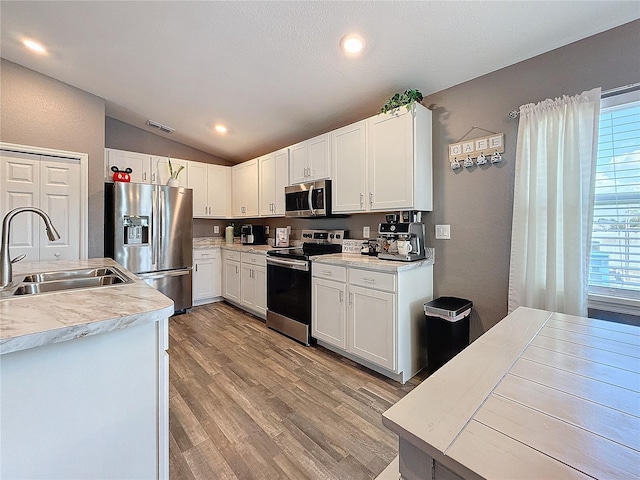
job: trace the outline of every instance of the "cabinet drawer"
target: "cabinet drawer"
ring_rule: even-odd
[[[215,248],[213,249],[194,249],[193,254],[193,260],[210,260],[220,257],[219,248]]]
[[[396,292],[396,276],[393,274],[357,269],[349,269],[349,284],[378,289],[390,292]]]
[[[240,261],[241,259],[241,253],[238,251],[227,250],[225,249],[222,254],[224,259],[227,260]]]
[[[317,264],[312,262],[312,273],[314,277],[331,279],[337,281],[346,282],[346,268],[341,266],[322,264]]]
[[[246,264],[260,266],[266,266],[266,256],[261,254],[247,253],[243,252],[241,255],[241,260],[243,264]]]

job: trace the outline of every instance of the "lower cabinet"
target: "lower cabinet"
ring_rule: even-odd
[[[391,273],[312,262],[312,335],[319,344],[344,355],[378,372],[404,383],[426,366],[426,328],[423,304],[433,299],[433,265],[421,265],[406,269],[398,268],[397,273]]]
[[[223,296],[225,299],[238,304],[240,303],[240,291],[241,287],[240,252],[235,252],[223,251]]]
[[[266,318],[267,303],[266,298],[266,255],[225,250],[223,250],[223,297],[232,303],[262,318]]]
[[[194,249],[193,254],[194,263],[192,276],[193,282],[192,293],[193,291],[193,305],[196,306],[214,302],[221,299],[222,294],[221,277],[222,264],[221,259],[220,248],[213,248],[211,249]]]

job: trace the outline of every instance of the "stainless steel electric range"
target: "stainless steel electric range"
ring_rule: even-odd
[[[342,230],[302,230],[302,237],[303,243],[302,247],[271,250],[267,251],[267,315],[266,322],[267,326],[296,340],[306,345],[311,345],[311,264],[310,257],[323,254],[338,253],[342,252],[342,242],[346,232]]]

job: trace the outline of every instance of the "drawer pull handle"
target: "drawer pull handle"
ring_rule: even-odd
[[[332,272],[327,270],[323,270],[325,271],[322,271],[322,274],[329,276],[332,276]]]
[[[373,278],[368,277],[364,277],[361,279],[365,282],[370,283],[375,283],[375,279]]]

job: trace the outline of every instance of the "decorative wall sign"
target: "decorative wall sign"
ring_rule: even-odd
[[[481,158],[480,164],[486,163],[485,158],[497,153],[504,153],[504,133],[499,133],[477,138],[472,140],[461,141],[449,145],[449,162],[459,161],[463,161],[467,158]]]

